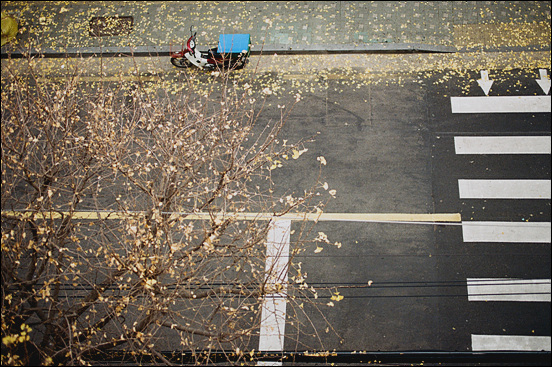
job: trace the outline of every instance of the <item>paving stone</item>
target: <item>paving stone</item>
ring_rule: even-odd
[[[18,37],[21,41],[35,39],[35,45],[47,50],[72,49],[96,47],[168,47],[171,42],[181,42],[186,39],[191,25],[198,31],[198,43],[207,47],[217,44],[219,33],[250,33],[254,42],[265,41],[275,47],[293,45],[296,51],[309,48],[314,43],[331,47],[354,48],[355,43],[373,44],[380,43],[391,44],[425,43],[428,47],[439,46],[461,51],[468,51],[470,47],[503,48],[513,43],[517,47],[550,49],[550,1],[376,1],[337,1],[207,2],[203,1],[183,2],[140,2],[136,1],[54,2],[2,1],[2,9],[19,20],[22,32]],[[89,37],[89,23],[92,17],[124,16],[134,17],[134,25],[131,34],[100,37]],[[4,55],[10,46],[1,48]],[[523,40],[514,39],[517,32]]]

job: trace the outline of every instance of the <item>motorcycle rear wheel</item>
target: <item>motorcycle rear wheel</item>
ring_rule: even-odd
[[[181,58],[171,58],[171,63],[175,66],[181,68],[189,68],[192,64],[189,60],[184,57],[179,57]]]
[[[248,61],[248,59],[244,57],[241,57],[235,64],[235,68],[237,69],[241,69],[245,67],[247,65]]]

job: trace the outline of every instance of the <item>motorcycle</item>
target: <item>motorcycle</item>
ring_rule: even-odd
[[[190,36],[186,43],[186,50],[183,43],[181,51],[175,52],[171,52],[171,63],[175,66],[181,68],[188,68],[193,65],[201,69],[208,70],[226,70],[243,68],[247,64],[250,51],[250,34],[221,34],[219,38],[219,42],[217,47],[211,48],[207,51],[200,51],[196,48],[197,44],[196,36],[198,32],[193,32],[193,25],[190,28]]]

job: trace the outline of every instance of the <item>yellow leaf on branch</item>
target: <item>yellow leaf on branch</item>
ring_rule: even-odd
[[[301,150],[293,149],[292,152],[292,157],[293,159],[297,159],[304,153],[309,150],[306,148]]]

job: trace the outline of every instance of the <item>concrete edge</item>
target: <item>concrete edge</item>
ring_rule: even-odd
[[[371,44],[322,44],[304,45],[300,44],[280,45],[253,45],[251,49],[251,55],[273,55],[274,53],[284,55],[329,54],[380,53],[453,53],[457,51],[454,47],[435,45],[412,43],[375,43]],[[30,56],[40,56],[50,58],[76,57],[129,55],[140,56],[170,56],[171,46],[138,46],[136,47],[91,47],[56,49],[46,48],[41,50],[31,49],[29,53]],[[24,52],[4,46],[1,51],[1,58],[20,58],[24,57]],[[172,46],[172,51],[177,50],[180,48]],[[207,48],[198,47],[202,51],[207,51]]]
[[[350,54],[389,53],[456,53],[479,52],[521,52],[550,51],[550,45],[538,46],[514,46],[486,48],[482,47],[472,48],[458,48],[451,46],[436,45],[417,43],[375,43],[371,44],[321,44],[305,45],[301,44],[279,45],[253,45],[251,49],[251,55],[262,55],[269,56],[274,54],[283,55]],[[34,57],[39,56],[47,58],[89,57],[102,55],[106,57],[113,56],[170,56],[171,46],[138,46],[136,47],[89,47],[58,49],[45,48],[41,50],[31,48],[29,55]],[[24,58],[24,53],[8,45],[1,48],[1,59]],[[200,47],[200,51],[208,51],[207,47]],[[172,46],[172,51],[178,50],[180,48]]]

